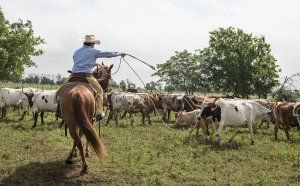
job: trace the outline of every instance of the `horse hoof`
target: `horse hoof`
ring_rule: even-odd
[[[75,163],[76,162],[72,159],[68,158],[69,159],[66,159],[65,163],[70,165]]]
[[[254,145],[254,141],[251,141],[251,145]]]
[[[84,168],[83,168],[80,173],[82,175],[84,175],[88,173],[87,168],[88,167]]]
[[[85,157],[90,157],[90,155],[87,151],[85,154]]]

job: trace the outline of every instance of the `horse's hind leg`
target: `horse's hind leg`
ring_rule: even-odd
[[[86,146],[85,153],[85,157],[90,157],[89,147],[90,145],[90,141],[89,143],[88,139],[86,139]],[[81,137],[83,133],[81,131],[80,133],[80,137]]]
[[[66,164],[74,164],[75,163],[73,157],[74,157],[74,153],[76,150],[76,148],[75,139],[73,145],[71,152],[70,150],[70,153],[67,159],[65,160]]]
[[[85,157],[90,157],[89,149],[89,145],[90,145],[89,141],[87,139],[86,148]]]
[[[77,129],[75,129],[71,127],[70,129],[69,127],[70,134],[71,136],[74,140],[74,144],[69,156],[67,160],[66,161],[67,164],[67,161],[72,161],[74,153],[73,155],[73,153],[76,147],[77,147],[80,153],[81,158],[83,166],[83,168],[81,172],[81,174],[86,174],[87,172],[88,167],[86,162],[83,150],[83,147],[82,142],[80,138],[80,134],[75,130]]]
[[[86,174],[87,172],[88,167],[85,159],[83,148],[82,142],[78,133],[76,133],[76,135],[74,137],[74,141],[80,153],[81,158],[83,166],[82,171],[81,169],[81,174]]]

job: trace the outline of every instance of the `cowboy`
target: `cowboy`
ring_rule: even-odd
[[[100,40],[96,40],[94,35],[86,35],[84,39],[83,46],[75,51],[73,55],[73,60],[74,64],[72,69],[72,73],[69,77],[65,82],[69,82],[70,78],[74,75],[79,74],[84,74],[84,75],[91,86],[95,89],[97,93],[96,98],[96,105],[97,111],[95,116],[94,121],[98,121],[105,117],[103,110],[103,91],[101,87],[97,81],[92,75],[92,71],[93,67],[96,63],[96,59],[99,58],[107,58],[121,56],[123,57],[126,56],[126,53],[110,52],[103,52],[94,48],[94,44],[100,45]]]

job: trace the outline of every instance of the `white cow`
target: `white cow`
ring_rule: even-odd
[[[253,118],[253,122],[261,121],[261,120],[270,122],[275,123],[275,118],[273,112],[269,109],[265,107],[260,104],[255,100],[238,100],[236,101],[243,102],[247,102],[251,104],[253,108],[253,112],[252,114]]]
[[[41,113],[40,118],[41,116],[41,124],[44,124],[44,122],[43,118],[44,112],[56,112],[57,108],[57,103],[55,99],[55,97],[57,90],[44,90],[40,91],[37,91],[35,92],[33,97],[32,98],[32,103],[30,106],[32,107],[32,111],[34,115],[34,123],[33,128],[37,126],[36,125],[39,111]]]
[[[198,119],[204,119],[212,115],[215,126],[216,129],[217,127],[216,138],[216,143],[219,144],[220,142],[220,133],[224,126],[225,127],[230,127],[234,128],[233,136],[230,138],[229,142],[231,142],[236,135],[239,127],[244,127],[245,125],[248,126],[251,137],[251,144],[254,144],[253,131],[252,127],[254,118],[253,113],[253,108],[252,104],[248,103],[248,102],[225,100],[221,98],[215,103],[218,98],[212,103],[204,103],[200,112]]]
[[[5,88],[1,88],[0,91],[0,109],[2,109],[6,107],[17,107],[20,102],[21,99],[22,101],[22,109],[23,113],[20,119],[18,120],[22,120],[28,110],[29,103],[28,101],[28,97],[32,97],[35,90],[36,89],[29,88],[19,89]],[[2,116],[3,118],[3,115]]]

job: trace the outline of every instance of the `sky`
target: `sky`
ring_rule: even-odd
[[[74,51],[82,46],[81,38],[88,34],[93,34],[101,41],[101,45],[94,47],[102,51],[114,51],[128,53],[152,65],[164,63],[178,51],[186,50],[193,52],[197,49],[202,49],[208,46],[209,32],[222,27],[232,27],[241,29],[247,33],[251,33],[255,36],[265,36],[266,42],[270,44],[273,56],[277,59],[277,63],[281,69],[280,77],[290,76],[300,71],[300,1],[294,0],[191,0],[82,0],[1,0],[0,5],[6,19],[13,23],[19,19],[32,21],[35,36],[41,36],[48,44],[39,47],[46,51],[43,55],[33,58],[38,67],[24,70],[26,75],[33,73],[38,74],[60,74],[68,77],[67,70],[72,68],[73,63],[72,58]],[[122,62],[119,70],[117,71],[120,61],[119,57],[109,59],[105,58],[98,59],[97,62],[109,65],[114,64],[112,73],[117,72],[111,77],[117,82],[128,79],[140,87],[151,81],[157,81],[158,77],[151,76],[155,71],[127,55],[126,60],[133,68],[140,77],[142,82],[126,63]],[[300,80],[295,82],[296,88],[300,90]]]

